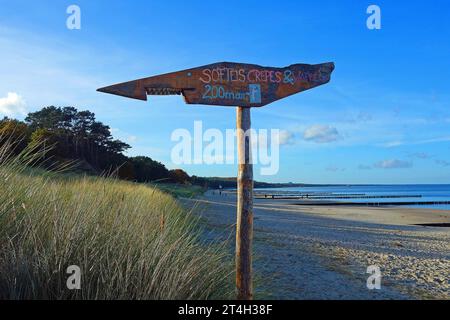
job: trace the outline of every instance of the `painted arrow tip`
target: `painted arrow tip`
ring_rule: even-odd
[[[322,68],[326,68],[327,69],[326,71],[330,73],[334,72],[335,66],[334,62],[328,62],[326,63],[320,64]]]
[[[97,89],[98,92],[107,93],[135,99],[147,101],[147,95],[145,89],[140,87],[139,83],[136,81],[130,81],[132,82],[127,82],[109,86]]]

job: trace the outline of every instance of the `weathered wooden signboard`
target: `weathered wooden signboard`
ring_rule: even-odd
[[[251,127],[250,112],[251,107],[260,107],[286,97],[318,86],[329,82],[331,74],[334,69],[334,63],[327,63],[314,65],[304,64],[295,64],[284,68],[266,67],[249,64],[222,62],[199,67],[150,77],[122,83],[98,89],[98,91],[136,99],[147,100],[147,95],[183,95],[187,104],[217,105],[237,107],[237,127],[238,157],[239,161],[237,183],[237,212],[236,235],[236,278],[237,298],[248,300],[253,298],[252,279],[252,249],[253,227],[253,167],[250,161],[251,143],[249,135],[245,134]]]
[[[163,95],[182,94],[187,104],[194,104],[249,107],[260,107],[286,97],[318,86],[329,82],[331,73],[334,69],[334,63],[327,63],[314,65],[304,64],[295,64],[284,68],[262,67],[258,65],[224,62],[204,66],[146,78],[118,84],[99,89],[99,91],[147,101],[147,95]]]

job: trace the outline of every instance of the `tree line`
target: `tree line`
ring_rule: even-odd
[[[82,171],[91,174],[115,175],[120,178],[140,182],[149,182],[160,181],[182,183],[191,183],[191,177],[181,169],[168,170],[165,165],[146,156],[128,157],[123,153],[132,147],[126,143],[112,137],[110,127],[95,119],[95,114],[89,111],[79,111],[73,107],[62,107],[48,106],[37,112],[29,113],[23,121],[4,117],[0,122],[0,144],[4,144],[8,141],[13,144],[13,153],[19,154],[27,147],[34,150],[43,149],[40,165],[51,166],[72,162],[74,170]]]

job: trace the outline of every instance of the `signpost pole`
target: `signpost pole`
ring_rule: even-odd
[[[250,107],[237,107],[237,137],[238,159],[237,194],[237,214],[236,237],[236,276],[237,300],[253,300],[252,275],[252,250],[253,228],[253,165],[251,162],[251,139],[250,130],[251,126]]]

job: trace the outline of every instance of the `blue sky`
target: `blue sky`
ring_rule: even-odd
[[[194,121],[203,120],[203,128],[235,128],[235,108],[185,105],[180,96],[150,97],[147,103],[95,92],[97,88],[115,83],[222,61],[242,62],[281,67],[296,63],[318,63],[335,61],[336,69],[329,84],[282,100],[252,112],[252,121],[255,128],[275,128],[284,130],[290,138],[280,149],[280,172],[275,176],[261,177],[256,166],[256,179],[266,181],[320,183],[450,183],[450,59],[450,3],[446,1],[345,1],[225,1],[102,1],[72,0],[8,1],[0,0],[0,114],[23,118],[24,113],[37,110],[47,105],[74,106],[95,112],[99,120],[111,126],[114,136],[132,145],[129,155],[146,155],[163,162],[170,168],[177,167],[171,163],[170,152],[175,143],[170,140],[172,130],[179,128],[193,129]],[[183,165],[189,173],[204,176],[235,176],[236,165]],[[382,30],[369,30],[366,26],[367,8],[371,3],[381,7]],[[81,30],[66,29],[67,7],[73,3],[81,8]]]

